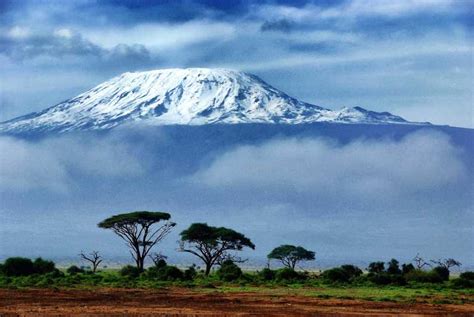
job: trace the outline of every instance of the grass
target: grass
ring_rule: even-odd
[[[327,285],[319,287],[310,287],[303,285],[290,285],[290,287],[284,287],[280,286],[270,287],[263,285],[261,286],[245,286],[241,287],[235,286],[224,286],[220,287],[216,290],[210,290],[202,289],[199,291],[208,292],[248,292],[268,294],[279,296],[284,295],[306,296],[324,299],[361,300],[385,302],[422,303],[445,304],[453,304],[474,303],[474,290],[455,290],[447,288],[434,289],[427,286],[417,286],[420,288],[410,288],[398,286],[387,286],[383,287],[369,286],[351,286],[340,287]]]
[[[208,277],[198,275],[193,281],[161,281],[143,276],[135,278],[121,276],[117,270],[105,270],[94,274],[84,273],[71,275],[67,274],[52,274],[11,277],[0,276],[0,288],[13,288],[17,289],[30,288],[55,288],[78,289],[117,288],[131,288],[162,289],[172,287],[185,287],[197,292],[211,293],[220,292],[245,292],[258,293],[275,296],[291,295],[298,296],[305,296],[324,299],[359,300],[383,302],[450,304],[474,303],[474,289],[460,289],[452,288],[449,282],[437,284],[410,284],[403,286],[379,286],[372,284],[324,284],[321,279],[313,278],[303,282],[278,282],[274,281],[266,282],[259,280],[255,274],[246,274],[246,278],[235,282],[222,282],[215,274]]]

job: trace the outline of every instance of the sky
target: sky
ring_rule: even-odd
[[[104,0],[51,1],[1,0],[0,8],[0,120],[5,120],[34,111],[38,111],[72,97],[122,72],[177,67],[219,67],[236,69],[256,74],[272,85],[299,99],[333,109],[349,106],[358,106],[377,111],[389,111],[412,121],[424,121],[461,127],[473,127],[472,90],[474,84],[472,51],[474,14],[472,0],[402,0],[398,1],[338,0],[253,1],[247,0],[225,1],[195,0],[170,1]]]

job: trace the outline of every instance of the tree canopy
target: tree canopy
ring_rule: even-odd
[[[206,275],[208,275],[213,265],[230,257],[229,251],[239,251],[246,247],[253,249],[256,247],[251,241],[251,240],[241,233],[231,229],[223,227],[216,227],[210,226],[205,223],[194,223],[187,229],[181,232],[181,251],[193,254],[200,258],[206,264]]]
[[[304,261],[315,260],[315,252],[307,250],[301,246],[287,245],[282,245],[272,250],[268,255],[267,254],[268,259],[275,259],[281,261],[283,265],[289,268],[294,269],[297,263],[297,262]]]
[[[112,216],[104,220],[97,225],[101,228],[108,229],[120,226],[139,223],[139,224],[154,223],[164,220],[168,220],[172,217],[169,213],[161,212],[139,211],[135,211],[133,212],[120,214]]]
[[[101,228],[110,229],[126,242],[139,270],[143,270],[144,266],[144,262],[152,247],[164,238],[171,230],[175,226],[174,222],[168,221],[171,217],[169,213],[144,211],[134,211],[136,212],[125,213],[112,216],[104,220],[97,225]],[[160,226],[152,226],[161,222]]]

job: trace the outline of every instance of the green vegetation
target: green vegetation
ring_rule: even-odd
[[[272,250],[268,255],[268,259],[280,260],[284,267],[276,270],[267,268],[254,272],[244,272],[238,265],[242,260],[230,252],[241,251],[245,246],[253,250],[256,246],[243,234],[228,228],[210,226],[205,223],[195,223],[181,233],[180,247],[179,251],[193,254],[205,264],[203,270],[193,265],[184,270],[166,263],[167,257],[159,253],[150,253],[152,247],[162,240],[175,225],[167,213],[142,211],[113,216],[99,223],[99,227],[111,230],[125,240],[135,261],[135,266],[127,265],[118,270],[112,270],[99,267],[103,260],[98,251],[80,254],[81,259],[91,264],[87,269],[74,265],[67,268],[64,272],[57,269],[54,262],[38,258],[33,261],[27,258],[17,257],[8,258],[0,266],[0,288],[52,287],[77,288],[111,287],[132,288],[159,288],[172,286],[191,287],[204,292],[211,290],[221,292],[244,291],[256,291],[302,295],[322,298],[359,299],[381,301],[421,301],[429,299],[432,303],[458,303],[474,301],[474,272],[464,272],[457,278],[450,278],[450,268],[462,265],[454,259],[432,261],[436,266],[427,263],[418,255],[413,259],[413,263],[400,264],[395,258],[386,263],[380,261],[370,263],[365,274],[361,268],[349,264],[326,270],[321,273],[301,272],[294,269],[298,262],[315,260],[315,253],[299,246],[282,245]],[[148,268],[144,266],[146,256],[155,264]]]

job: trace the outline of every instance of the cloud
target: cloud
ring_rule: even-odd
[[[67,56],[90,57],[96,58],[97,61],[109,63],[122,63],[128,60],[138,60],[144,62],[150,61],[150,52],[143,45],[135,44],[118,44],[109,49],[104,48],[86,39],[79,33],[67,28],[59,28],[50,33],[34,33],[29,29],[16,26],[7,31],[4,36],[0,36],[0,54],[3,54],[14,60],[21,60],[48,57],[55,59],[62,59]]]
[[[359,140],[343,145],[322,139],[284,139],[274,140],[260,145],[242,146],[227,152],[213,161],[210,166],[201,170],[190,179],[194,182],[207,185],[211,188],[223,188],[230,190],[249,191],[256,195],[260,193],[279,192],[310,195],[325,200],[354,200],[362,202],[368,199],[375,201],[391,201],[436,192],[462,182],[466,177],[466,168],[458,149],[451,144],[448,136],[438,133],[419,132],[405,137],[400,141],[393,140],[377,141]]]
[[[99,139],[84,141],[77,137],[65,137],[40,141],[29,141],[8,137],[0,137],[0,187],[0,191],[26,192],[30,190],[43,190],[64,193],[76,182],[75,178],[87,177],[91,179],[104,178],[112,178],[134,177],[142,174],[143,168],[140,162],[130,153],[127,146],[111,139]]]
[[[266,21],[262,24],[260,28],[262,32],[271,31],[290,32],[292,29],[292,22],[287,19],[279,19],[281,20],[271,21]]]

